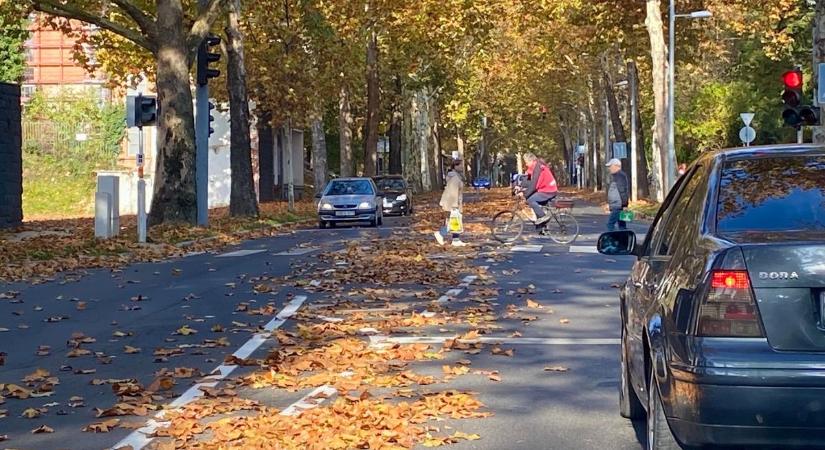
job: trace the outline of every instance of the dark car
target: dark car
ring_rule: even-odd
[[[373,179],[380,193],[384,196],[383,205],[383,211],[385,215],[411,215],[413,212],[413,202],[412,191],[405,179],[401,176],[380,176]]]
[[[472,182],[472,186],[477,189],[491,189],[491,182],[489,178],[485,177],[478,177],[480,178],[475,178]]]
[[[611,255],[635,255],[638,259],[620,295],[622,325],[620,410],[623,417],[647,419],[648,448],[657,449],[727,445],[749,448],[825,447],[825,147],[798,145],[727,150],[704,155],[678,180],[659,211],[643,243],[638,244],[632,231],[624,231],[602,234],[598,246],[601,253]]]

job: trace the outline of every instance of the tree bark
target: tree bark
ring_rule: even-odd
[[[607,72],[603,72],[603,83],[609,111],[609,115],[613,131],[614,138],[616,142],[627,142],[624,126],[621,117],[620,111],[613,86],[613,82]]]
[[[433,146],[433,161],[432,166],[434,170],[433,173],[433,188],[441,189],[443,188],[442,183],[444,172],[443,158],[441,156],[441,127],[439,124],[438,111],[438,107],[433,100],[432,109],[430,110],[435,112],[432,115],[433,124],[432,128]]]
[[[421,88],[416,91],[414,99],[414,108],[415,112],[414,119],[413,138],[415,143],[413,152],[417,153],[420,160],[420,164],[419,169],[422,188],[426,193],[433,189],[429,150],[431,127],[430,125],[429,98],[425,89]]]
[[[319,109],[312,119],[312,139],[313,143],[312,160],[312,164],[314,177],[315,193],[320,193],[325,187],[327,180],[327,156],[326,139],[322,114],[323,109]]]
[[[417,97],[415,93],[405,100],[403,123],[403,144],[402,148],[403,156],[403,174],[415,192],[420,192],[424,191],[424,181],[422,177],[420,147],[418,143],[418,134],[416,130],[419,116]]]
[[[255,192],[251,156],[251,146],[249,100],[246,83],[247,76],[246,72],[243,43],[243,36],[240,29],[240,17],[241,9],[240,0],[232,0],[229,5],[229,11],[227,25],[225,29],[226,39],[224,47],[227,54],[227,90],[229,94],[230,110],[230,162],[231,170],[230,215],[234,217],[257,217],[259,213]]]
[[[818,86],[818,65],[825,62],[825,1],[818,0],[815,7],[815,11],[813,31],[813,72],[814,76],[812,78],[814,85],[815,92],[822,92],[825,86]],[[813,143],[818,144],[825,144],[825,127],[821,126],[813,127]],[[821,117],[825,118],[825,103],[820,104]]]
[[[636,156],[637,170],[637,190],[640,198],[650,198],[649,173],[646,151],[644,128],[641,113],[639,106],[639,94],[638,90],[639,82],[637,64],[633,61],[627,62],[627,71],[631,86],[636,85],[636,91],[629,95],[635,95],[635,102],[636,128],[636,144],[637,152]],[[630,114],[634,113],[631,110]]]
[[[274,184],[275,174],[274,158],[275,140],[275,131],[270,123],[272,118],[271,113],[264,111],[258,119],[258,143],[259,165],[259,202],[269,202],[275,200],[275,188]]]
[[[652,72],[654,100],[653,155],[653,174],[651,188],[658,202],[663,202],[665,196],[664,185],[666,165],[668,160],[667,100],[668,96],[667,73],[668,68],[667,55],[667,48],[665,42],[660,0],[646,0],[647,9],[646,22],[651,46]]]
[[[389,172],[392,174],[402,174],[402,129],[403,113],[396,107],[392,112],[389,134]]]
[[[379,116],[380,112],[379,95],[378,52],[377,34],[373,23],[368,43],[366,63],[367,67],[367,100],[366,123],[366,132],[364,162],[364,176],[373,176],[377,174],[377,154],[378,136]]]
[[[171,8],[159,9],[159,22],[170,22],[170,27],[162,27],[166,32],[158,51],[157,81],[156,85],[160,114],[158,118],[158,151],[154,183],[154,193],[148,220],[150,226],[171,222],[196,223],[197,211],[195,184],[195,134],[193,100],[189,84],[189,54],[180,28],[171,25],[181,23],[182,19],[182,11]]]
[[[353,117],[351,111],[349,89],[343,84],[339,93],[339,118],[340,140],[340,177],[350,177],[354,175],[353,168],[352,137],[353,129]]]

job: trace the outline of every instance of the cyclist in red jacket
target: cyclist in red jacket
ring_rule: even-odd
[[[528,152],[524,156],[528,176],[523,186],[524,190],[522,194],[535,213],[537,218],[536,225],[541,226],[549,220],[550,216],[546,215],[542,207],[558,195],[558,186],[552,171],[546,163],[537,158],[535,154]]]

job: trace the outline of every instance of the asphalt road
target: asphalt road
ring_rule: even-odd
[[[388,219],[383,229],[348,228],[331,230],[307,230],[249,242],[216,254],[200,254],[161,263],[133,265],[120,271],[92,270],[78,282],[0,285],[0,293],[18,291],[14,299],[0,299],[0,329],[0,350],[9,354],[0,370],[0,383],[17,383],[40,367],[60,379],[50,396],[22,400],[9,398],[0,407],[9,411],[0,421],[0,434],[10,437],[0,448],[33,449],[108,449],[135,435],[128,429],[117,428],[108,433],[87,433],[80,430],[95,420],[94,408],[110,408],[115,401],[110,384],[92,385],[92,380],[134,379],[149,385],[161,368],[189,367],[208,374],[253,337],[256,330],[274,321],[271,315],[254,316],[237,309],[244,302],[249,310],[270,306],[276,311],[299,303],[302,310],[326,299],[324,295],[286,286],[270,292],[255,287],[291,274],[295,266],[315,261],[317,253],[336,249],[351,241],[367,243],[406,231],[407,219]],[[615,285],[623,280],[632,262],[590,253],[605,218],[595,207],[576,211],[584,235],[572,246],[560,246],[529,236],[518,251],[488,242],[486,236],[468,240],[480,245],[471,264],[488,267],[499,291],[489,304],[503,317],[509,304],[523,306],[528,297],[542,305],[534,320],[502,319],[490,337],[505,338],[502,348],[515,350],[512,357],[493,356],[486,351],[472,357],[473,367],[499,370],[501,382],[493,382],[482,376],[457,377],[449,387],[476,392],[494,415],[484,419],[460,421],[460,430],[481,435],[481,440],[456,444],[456,449],[639,449],[644,438],[638,427],[617,415],[619,317]],[[307,393],[266,390],[243,394],[283,409]],[[96,340],[79,346],[95,354],[68,357],[72,348],[66,344],[76,332]],[[413,335],[383,336],[378,339],[406,338],[421,341],[444,339],[445,330],[423,330]],[[481,286],[471,283],[446,302],[448,308],[461,307]],[[445,360],[416,366],[418,372],[439,374],[442,366],[465,356],[456,352]],[[174,348],[183,344],[192,344],[183,355],[157,362],[154,350]],[[186,392],[193,381],[184,378],[167,394],[169,402]],[[21,416],[26,409],[45,407],[41,416],[29,419]],[[277,343],[267,340],[252,355],[260,356]],[[41,424],[54,429],[54,433],[31,434]],[[83,397],[83,407],[68,406],[73,396]],[[286,316],[280,326],[292,330],[295,324]],[[447,327],[451,333],[467,331],[459,325]],[[45,357],[36,355],[43,345],[50,349]],[[227,338],[217,346],[203,341]],[[198,333],[180,332],[184,324]],[[126,346],[141,350],[136,353],[125,353]],[[545,367],[563,368],[567,371],[544,371]],[[210,332],[220,324],[226,332]],[[145,422],[146,418],[130,418],[130,422]]]

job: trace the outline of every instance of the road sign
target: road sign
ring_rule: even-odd
[[[818,86],[819,86],[817,94],[818,105],[825,105],[825,63],[819,63],[818,66]]]
[[[584,145],[577,145],[576,148],[576,154],[585,154],[586,152],[586,146]]]
[[[144,165],[144,154],[140,153],[136,155],[136,165],[139,167],[143,167]]]
[[[756,139],[756,133],[755,129],[749,126],[741,128],[739,135],[740,139],[744,144],[748,145]]]
[[[755,115],[754,113],[741,113],[740,116],[746,127],[750,126]]]
[[[627,158],[627,147],[626,142],[614,142],[612,146],[613,152],[613,158],[622,159]]]

